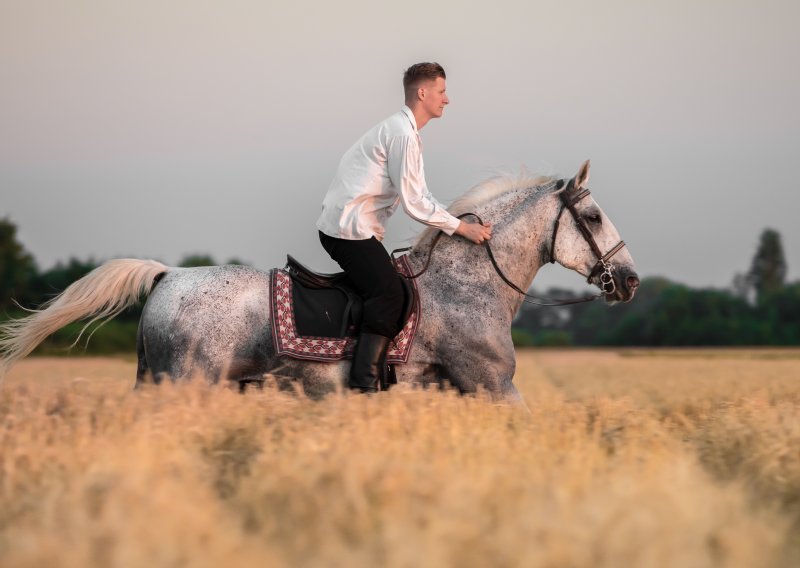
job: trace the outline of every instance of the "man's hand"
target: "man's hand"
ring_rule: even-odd
[[[455,234],[459,235],[477,244],[482,244],[483,242],[491,239],[492,229],[491,223],[484,224],[476,223],[469,223],[461,221],[455,232]]]

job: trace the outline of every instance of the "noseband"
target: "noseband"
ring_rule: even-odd
[[[598,259],[595,265],[587,277],[587,283],[591,283],[592,279],[600,272],[600,287],[604,294],[610,295],[617,291],[613,276],[614,265],[607,261],[627,245],[622,240],[605,254],[602,253],[585,221],[579,215],[575,207],[577,203],[590,194],[589,188],[583,189],[570,200],[567,196],[574,186],[574,178],[568,182],[566,189],[560,195],[562,203],[554,225],[549,256],[551,263],[556,263],[554,253],[556,238],[560,224],[560,220],[565,208],[569,210],[582,235]],[[563,180],[559,180],[556,185],[559,188],[563,186]]]
[[[590,194],[589,189],[584,189],[570,200],[566,196],[574,186],[574,178],[567,183],[567,188],[560,194],[561,206],[555,220],[549,254],[550,262],[555,263],[554,251],[556,238],[559,227],[561,217],[565,208],[569,210],[582,235],[591,248],[598,260],[587,278],[588,284],[601,270],[600,281],[601,292],[597,295],[575,299],[563,300],[543,300],[530,295],[515,284],[506,276],[498,264],[488,241],[482,243],[496,272],[508,286],[523,296],[523,301],[537,305],[554,306],[566,305],[593,301],[605,295],[613,294],[616,290],[613,274],[614,265],[607,261],[626,246],[623,240],[603,255],[591,232],[579,215],[575,207],[577,203]],[[431,260],[433,250],[444,232],[439,231],[432,244],[424,267],[416,274],[400,276],[409,279],[417,278],[427,271]],[[483,225],[482,219],[475,213],[464,213],[457,216],[458,220],[469,215],[474,217]],[[391,256],[395,259],[395,254],[411,250],[412,246],[393,250]],[[558,180],[555,184],[556,189],[564,188],[564,180]]]

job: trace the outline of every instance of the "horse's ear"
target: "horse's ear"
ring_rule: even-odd
[[[586,160],[580,168],[578,173],[575,178],[575,184],[576,188],[586,189],[588,186],[589,177],[590,161]]]

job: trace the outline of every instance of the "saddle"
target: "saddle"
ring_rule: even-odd
[[[287,263],[284,269],[292,281],[292,297],[297,334],[303,336],[338,338],[352,337],[358,334],[363,314],[363,301],[356,291],[351,281],[344,272],[327,274],[314,271],[302,264],[290,255],[287,255]],[[414,286],[406,278],[401,278],[404,291],[404,303],[399,327],[403,327],[412,315],[416,301]]]

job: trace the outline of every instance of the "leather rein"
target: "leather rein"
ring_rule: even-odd
[[[555,263],[554,251],[556,238],[564,208],[569,210],[582,235],[591,248],[598,260],[586,279],[588,284],[600,271],[600,294],[574,299],[557,300],[536,298],[523,290],[509,279],[504,273],[498,264],[488,240],[482,243],[496,272],[509,287],[523,296],[523,301],[532,304],[547,306],[561,306],[594,301],[604,296],[613,294],[616,290],[616,286],[613,276],[614,265],[607,261],[626,246],[622,240],[606,253],[602,253],[591,232],[576,210],[575,205],[591,193],[587,188],[582,190],[570,200],[566,196],[574,186],[574,179],[570,179],[565,190],[560,193],[561,201],[561,206],[555,220],[549,254],[550,263]],[[407,279],[413,279],[417,278],[426,272],[431,261],[433,251],[444,233],[439,231],[433,241],[424,266],[417,274],[407,275],[401,275]],[[458,219],[469,216],[475,217],[482,225],[482,220],[477,214],[469,212],[458,215]],[[408,251],[413,247],[407,247],[393,250],[390,256],[394,259],[396,254]],[[564,185],[564,180],[557,180],[555,189],[561,189]]]

